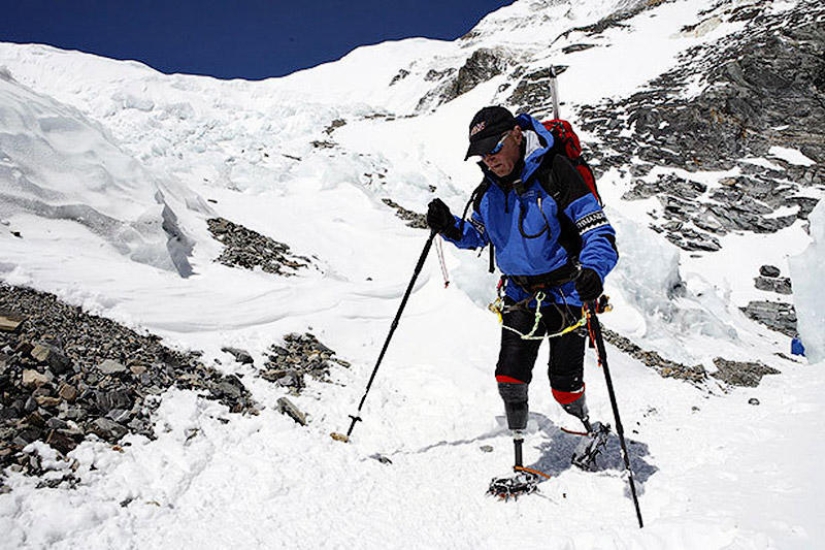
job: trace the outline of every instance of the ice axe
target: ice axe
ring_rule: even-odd
[[[348,442],[351,435],[357,422],[362,421],[360,414],[366,399],[391,340],[413,288],[425,262],[437,232],[432,229],[415,267],[413,275],[409,283],[398,310],[392,323],[387,337],[384,343],[368,382],[363,396],[359,404],[357,411],[354,415],[349,415],[351,422],[346,434],[342,434],[337,432],[332,432],[331,437],[337,441]]]

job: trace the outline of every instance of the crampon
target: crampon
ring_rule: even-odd
[[[550,477],[549,475],[539,471],[521,466],[514,466],[515,475],[510,476],[493,478],[486,494],[497,497],[502,500],[518,499],[520,496],[533,493],[538,490],[538,485],[541,481]]]
[[[596,458],[601,452],[607,442],[610,431],[610,426],[599,422],[593,422],[592,429],[589,433],[580,433],[583,439],[574,452],[571,459],[571,463],[575,466],[585,471],[594,471],[597,467],[596,462]]]

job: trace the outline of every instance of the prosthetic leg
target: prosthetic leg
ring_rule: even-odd
[[[611,426],[596,422],[591,425],[589,418],[589,413],[583,387],[577,398],[573,401],[561,403],[564,410],[569,414],[578,418],[584,425],[585,433],[581,434],[583,438],[575,450],[571,459],[572,464],[583,470],[592,471],[596,469],[596,458],[606,444]],[[558,393],[554,389],[554,395]]]
[[[499,392],[504,402],[508,427],[513,434],[514,454],[514,467],[515,475],[506,477],[494,478],[491,482],[488,493],[503,499],[516,498],[523,494],[528,494],[536,491],[538,482],[549,475],[523,466],[523,444],[528,415],[528,385],[524,383],[511,383],[499,382],[498,386]]]

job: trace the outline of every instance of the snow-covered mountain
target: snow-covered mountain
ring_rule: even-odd
[[[6,307],[30,302],[13,297],[12,286],[34,289],[190,353],[225,379],[196,367],[174,390],[138,384],[149,366],[130,362],[149,342],[120,353],[125,367],[90,377],[96,365],[53,373],[17,343],[0,348],[1,442],[0,546],[11,548],[207,547],[576,548],[817,548],[825,539],[815,506],[825,481],[816,460],[824,444],[812,435],[823,406],[823,298],[819,295],[825,222],[823,165],[825,9],[816,2],[674,0],[665,2],[520,0],[491,14],[456,42],[411,39],[359,48],[336,62],[261,83],[160,73],[146,66],[41,46],[0,43],[0,268]],[[492,375],[500,330],[487,308],[496,287],[483,256],[444,247],[449,288],[433,253],[419,279],[349,445],[327,437],[349,425],[428,233],[408,224],[437,195],[460,213],[478,181],[478,167],[463,162],[468,122],[479,107],[496,102],[543,117],[551,115],[548,69],[558,70],[562,114],[578,127],[597,172],[607,212],[619,235],[620,263],[605,283],[615,310],[603,316],[610,360],[647,527],[637,529],[617,442],[612,436],[596,474],[570,469],[571,425],[536,372],[524,460],[554,475],[537,494],[506,504],[484,496],[488,481],[511,467],[513,453]],[[291,334],[311,334],[335,352],[329,372],[296,387],[278,359],[298,341]],[[129,404],[104,411],[129,434],[108,431],[63,448],[44,444],[51,433],[78,433],[124,391]],[[592,417],[614,423],[601,372],[592,353],[585,370]],[[214,393],[250,395],[258,406],[234,408]],[[790,356],[791,338],[799,330],[809,357]],[[284,413],[284,396],[309,420],[302,426]],[[37,342],[59,344],[60,336],[33,327]],[[212,377],[224,390],[194,382],[198,376]],[[34,323],[33,311],[11,311]],[[66,384],[81,394],[68,400]]]

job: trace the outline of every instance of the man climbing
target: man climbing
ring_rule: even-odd
[[[526,427],[528,416],[528,389],[541,340],[548,338],[550,348],[548,373],[553,396],[568,413],[580,419],[588,433],[592,432],[586,404],[583,371],[585,336],[583,329],[576,329],[582,317],[582,304],[601,297],[604,279],[618,261],[614,232],[595,196],[566,156],[555,152],[553,135],[536,119],[526,114],[515,117],[505,107],[493,106],[481,109],[473,118],[469,128],[469,146],[465,158],[479,156],[484,179],[473,195],[473,213],[468,221],[452,215],[446,204],[437,198],[429,204],[427,218],[429,226],[458,247],[469,249],[491,245],[502,276],[500,311],[503,324],[499,355],[495,373],[499,393],[504,402],[508,426],[518,437]],[[516,463],[520,466],[520,445],[516,445]]]

